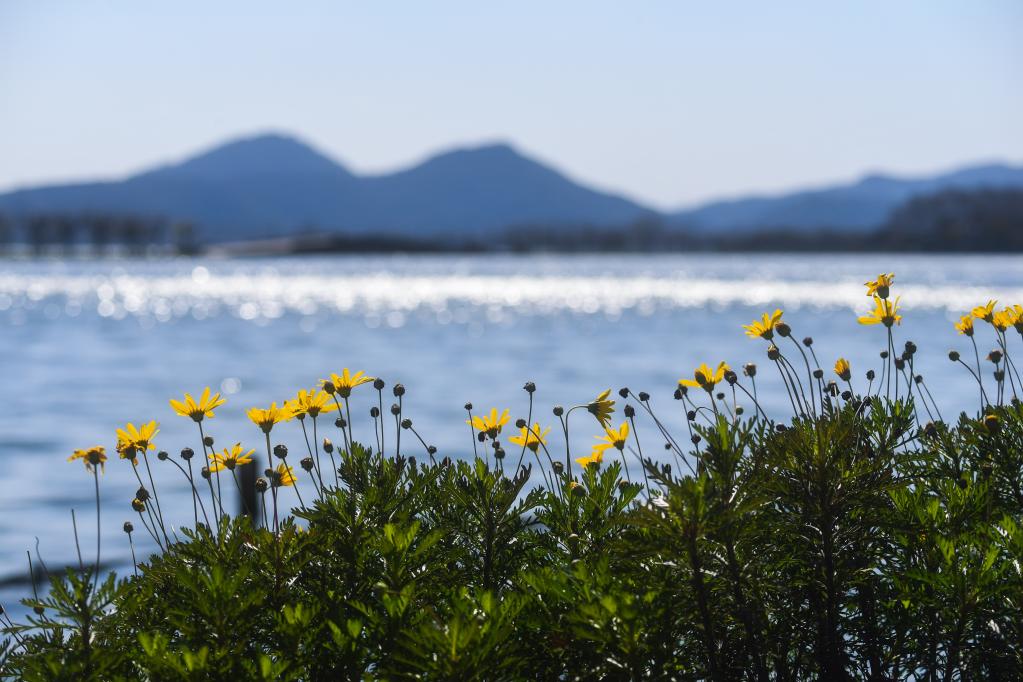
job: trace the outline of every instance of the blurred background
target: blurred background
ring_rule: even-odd
[[[1023,304],[1023,6],[1014,0],[815,3],[356,3],[180,2],[169,4],[8,0],[0,5],[0,449],[7,485],[0,499],[0,601],[24,595],[25,551],[36,546],[52,568],[74,560],[70,508],[78,509],[81,532],[91,538],[92,487],[79,465],[63,462],[73,449],[101,444],[113,451],[115,427],[157,419],[159,450],[200,449],[193,422],[172,414],[166,400],[210,386],[229,399],[208,427],[218,447],[247,442],[265,464],[261,433],[243,417],[245,408],[279,402],[345,366],[406,385],[406,413],[441,456],[473,453],[463,403],[528,413],[524,381],[536,381],[537,421],[552,426],[551,406],[583,403],[608,387],[648,391],[662,418],[681,435],[687,427],[671,391],[699,362],[761,363],[759,391],[770,411],[783,417],[787,400],[758,340],[745,339],[740,328],[764,311],[783,307],[798,339],[810,335],[822,367],[846,356],[861,390],[886,341],[881,331],[855,324],[870,304],[861,283],[893,270],[906,317],[895,339],[917,342],[918,365],[946,418],[978,405],[966,370],[947,361],[947,350],[973,351],[950,322],[987,298]],[[125,462],[112,460],[103,479],[105,554],[115,566],[131,560],[122,532],[137,482]],[[153,460],[164,512],[177,523],[191,522],[188,486],[175,467]],[[366,386],[355,393],[356,437],[371,441],[373,392]],[[297,424],[283,424],[272,435],[301,457],[305,446]],[[592,418],[573,423],[573,444],[583,451],[596,433]],[[639,435],[648,455],[662,448],[656,431],[641,423]],[[995,345],[988,329],[979,330],[982,354]]]

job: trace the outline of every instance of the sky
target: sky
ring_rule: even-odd
[[[177,160],[231,138],[267,131],[294,133],[358,173],[396,170],[449,148],[504,140],[580,181],[668,210],[722,197],[766,193],[846,181],[871,172],[920,175],[987,160],[1023,163],[1023,2],[1016,0],[900,0],[732,2],[603,1],[429,2],[203,2],[143,3],[136,0],[3,0],[0,4],[0,190],[59,181],[121,177],[155,164]]]

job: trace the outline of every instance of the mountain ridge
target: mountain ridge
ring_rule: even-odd
[[[670,228],[698,233],[747,232],[768,229],[867,231],[880,225],[894,209],[916,196],[949,188],[1023,187],[1023,168],[994,162],[913,178],[871,172],[855,182],[763,196],[740,196],[670,212],[656,211],[619,193],[594,189],[502,141],[452,148],[390,173],[358,174],[299,138],[286,133],[272,132],[235,138],[170,163],[157,165],[122,179],[31,187],[0,193],[0,211],[15,215],[45,212],[82,212],[133,213],[195,222],[207,242],[231,241],[291,234],[310,230],[483,240],[518,225],[557,227],[586,225],[611,228],[654,217]]]

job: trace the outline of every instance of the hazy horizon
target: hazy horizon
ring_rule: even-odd
[[[102,4],[13,2],[0,5],[0,151],[0,191],[44,184],[115,178],[178,160],[232,139],[270,131],[297,136],[358,174],[377,174],[408,166],[451,148],[503,141],[584,184],[668,210],[746,194],[767,194],[850,181],[871,173],[918,177],[978,163],[1023,161],[1023,45],[1015,39],[1023,25],[1023,4],[1002,0],[968,5],[954,2],[859,3],[827,7],[796,0],[768,6],[650,4],[630,7],[599,3],[521,4],[507,8],[452,2],[424,6],[348,6],[314,2],[287,11],[269,4],[229,3],[210,8],[191,1],[156,8],[116,0]]]

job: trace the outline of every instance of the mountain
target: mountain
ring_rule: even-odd
[[[995,164],[976,166],[923,178],[870,175],[854,183],[765,197],[749,197],[716,202],[663,215],[621,196],[589,189],[503,143],[444,152],[404,170],[382,175],[358,175],[292,136],[262,135],[230,142],[178,163],[161,166],[121,180],[31,188],[0,194],[0,213],[21,216],[43,213],[86,213],[129,214],[192,221],[205,242],[231,241],[286,235],[307,231],[335,231],[353,235],[490,239],[511,226],[530,226],[534,231],[563,226],[615,229],[648,217],[662,220],[668,228],[721,236],[776,229],[799,231],[840,230],[852,233],[866,232],[882,225],[896,208],[917,197],[948,189],[1023,188],[1023,168]]]
[[[643,207],[622,197],[590,190],[503,144],[456,150],[438,155],[409,169],[386,175],[358,176],[294,138],[278,135],[266,135],[233,141],[178,164],[164,166],[119,181],[33,188],[0,195],[0,211],[21,215],[37,212],[85,212],[134,213],[195,221],[206,241],[225,241],[292,233],[306,229],[339,230],[351,233],[387,233],[416,236],[432,235],[481,237],[509,226],[528,223],[617,225],[632,221],[649,212]]]
[[[899,178],[883,175],[871,175],[851,184],[785,194],[773,197],[754,197],[708,203],[699,207],[673,213],[668,218],[669,224],[685,227],[696,232],[751,232],[774,228],[801,230],[831,229],[844,231],[865,232],[875,229],[885,222],[892,212],[910,199],[948,189],[1012,188],[1023,187],[1023,168],[997,164],[970,167],[925,178]]]

